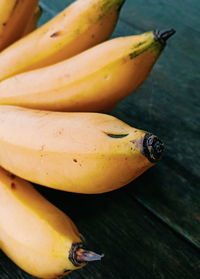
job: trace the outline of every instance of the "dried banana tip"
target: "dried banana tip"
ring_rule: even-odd
[[[163,154],[164,149],[164,145],[162,141],[156,136],[150,133],[146,133],[143,140],[143,147],[142,152],[143,154],[150,162],[155,163],[161,159]]]
[[[86,250],[82,249],[79,249],[76,253],[76,259],[80,262],[85,262],[96,261],[101,260],[101,258],[105,255],[101,254],[102,255],[93,252],[91,251]]]
[[[91,251],[86,250],[82,248],[83,246],[83,244],[81,243],[74,243],[71,248],[69,255],[69,258],[72,263],[76,266],[80,266],[85,263],[93,261],[97,261],[101,260],[101,258],[105,255],[101,254],[102,255],[93,252]]]
[[[160,43],[164,45],[169,38],[176,32],[174,29],[165,29],[163,30],[155,30],[154,32],[154,36],[155,40],[160,42]]]

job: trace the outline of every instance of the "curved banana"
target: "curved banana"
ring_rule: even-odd
[[[112,32],[117,22],[120,7],[121,7],[126,0],[77,0],[51,20],[25,37],[19,40],[0,54],[0,80],[4,79],[15,74],[55,63],[62,60],[70,57],[107,39]]]
[[[35,190],[31,184],[0,168],[0,247],[14,263],[30,274],[37,277],[48,279],[54,279],[64,275],[76,269],[83,267],[87,261],[95,260],[99,260],[101,256],[89,251],[83,250],[81,237],[75,225],[68,216],[50,203]]]
[[[42,14],[42,8],[38,5],[35,10],[33,14],[30,18],[22,35],[23,36],[24,36],[30,33],[36,29],[37,27],[38,22]]]
[[[0,104],[13,105],[18,105],[31,108],[60,111],[105,111],[109,108],[114,106],[117,102],[131,93],[135,90],[143,83],[163,49],[166,41],[175,31],[171,29],[158,32],[149,32],[138,35],[117,38],[107,41],[64,61],[50,66],[17,75],[1,82],[0,85]],[[29,85],[34,83],[34,87]]]
[[[38,0],[1,0],[0,7],[0,50],[2,50],[17,40],[21,37],[24,31],[25,27],[33,13],[38,3]]]
[[[163,145],[157,137],[138,129],[132,127],[112,116],[98,113],[74,113],[45,111],[33,110],[15,106],[0,106],[0,165],[6,169],[19,176],[35,183],[61,190],[80,193],[101,193],[113,190],[127,184],[153,165],[161,156],[163,149]]]

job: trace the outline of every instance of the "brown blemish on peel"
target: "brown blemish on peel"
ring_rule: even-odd
[[[73,159],[73,160],[76,164],[78,162],[77,159]]]
[[[16,177],[17,176],[13,174],[8,172],[7,175],[10,179],[15,179]]]
[[[63,134],[65,130],[63,129],[65,128],[59,128],[61,129],[57,129],[54,134],[55,136],[59,136]]]
[[[49,36],[52,38],[59,36],[61,33],[62,32],[58,31],[53,33]]]
[[[12,174],[10,174],[11,179],[15,179],[16,177],[16,175]]]
[[[106,133],[106,135],[112,138],[118,139],[123,138],[129,135],[130,134],[116,134]]]
[[[11,189],[14,190],[16,189],[16,185],[13,181],[11,184]]]
[[[58,133],[60,136],[63,132],[63,129],[62,129],[58,131]]]

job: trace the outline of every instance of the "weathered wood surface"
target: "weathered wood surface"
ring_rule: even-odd
[[[200,33],[199,29],[200,17],[200,1],[178,0],[156,0],[127,0],[121,12],[120,20],[113,36],[130,35],[154,29],[174,28],[178,31],[169,41],[167,46],[145,83],[133,94],[121,102],[115,109],[112,114],[134,126],[155,133],[165,142],[166,148],[165,155],[160,163],[124,188],[108,194],[90,196],[65,193],[41,187],[37,187],[46,197],[70,216],[86,238],[88,248],[106,254],[101,262],[93,263],[67,277],[71,279],[85,278],[90,279],[125,279],[189,279],[200,278],[200,151],[199,145],[200,131],[200,99],[199,95],[200,73]],[[28,279],[32,278],[14,265],[4,254],[0,252],[0,279]],[[42,0],[44,12],[41,23],[54,15],[73,1],[55,0]]]
[[[140,180],[132,183],[133,190],[127,189],[142,203],[155,214],[194,244],[199,248],[200,246],[200,187],[200,162],[198,159],[200,155],[199,143],[200,137],[200,100],[198,89],[200,82],[200,52],[199,48],[200,42],[200,32],[196,26],[198,24],[200,16],[200,2],[194,1],[171,1],[136,1],[136,6],[131,5],[132,1],[128,1],[122,12],[122,19],[123,23],[129,26],[125,33],[132,33],[132,28],[141,31],[151,29],[172,27],[178,31],[170,41],[169,39],[168,45],[153,70],[149,78],[137,92],[119,104],[114,113],[117,116],[127,120],[129,123],[153,132],[163,139],[166,145],[166,153],[161,163],[143,176]],[[122,27],[119,31],[123,32],[124,28]]]

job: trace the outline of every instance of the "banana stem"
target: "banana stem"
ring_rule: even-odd
[[[170,38],[176,31],[173,29],[167,29],[163,30],[155,30],[154,32],[154,36],[155,40],[160,42],[161,44],[165,44],[168,38]]]
[[[71,248],[69,255],[69,258],[72,263],[76,266],[79,266],[83,264],[88,262],[101,260],[101,258],[105,255],[100,255],[91,251],[86,250],[82,248],[82,243],[74,243]]]
[[[101,260],[101,258],[105,255],[102,255],[104,254],[100,255],[91,251],[86,250],[82,249],[78,249],[76,253],[76,259],[80,262],[85,262],[96,261]]]
[[[164,149],[164,145],[160,139],[156,136],[150,133],[146,133],[143,142],[143,153],[144,155],[150,162],[155,163],[160,160],[163,154]]]

